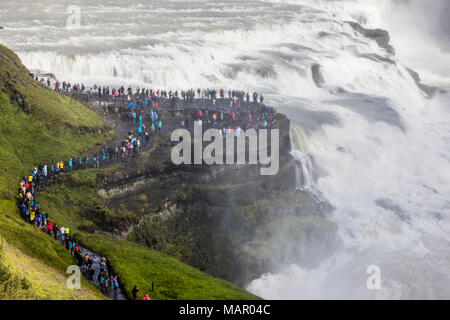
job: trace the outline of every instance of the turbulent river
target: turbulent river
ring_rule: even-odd
[[[75,83],[119,85],[174,89],[206,87],[243,89],[264,93],[267,104],[275,106],[292,120],[293,155],[300,159],[298,186],[329,202],[335,209],[326,216],[338,226],[337,248],[329,257],[312,267],[300,261],[279,268],[249,283],[247,289],[265,298],[274,299],[310,299],[345,298],[382,299],[450,298],[450,97],[443,92],[428,99],[406,69],[417,70],[425,84],[450,90],[450,42],[447,22],[450,9],[446,1],[411,1],[239,0],[155,1],[133,0],[76,0],[68,2],[44,0],[0,1],[0,42],[17,52],[25,65],[35,72],[52,73],[59,79]],[[346,21],[356,21],[366,28],[382,28],[389,31],[396,55],[389,53],[374,41],[356,32]],[[381,290],[367,290],[367,267],[377,265],[381,272]],[[314,64],[320,65],[322,85],[316,86],[311,69]]]

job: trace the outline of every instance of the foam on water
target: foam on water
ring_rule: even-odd
[[[299,159],[298,178],[299,189],[314,192],[324,198],[335,208],[328,218],[338,225],[340,248],[314,268],[306,268],[304,261],[296,261],[249,283],[248,289],[265,298],[368,298],[450,298],[450,238],[450,97],[443,94],[427,100],[405,68],[418,66],[425,80],[444,87],[450,85],[449,54],[437,48],[435,40],[426,41],[427,48],[411,47],[392,16],[392,1],[326,1],[322,0],[286,1],[124,1],[107,2],[79,1],[82,12],[82,29],[65,30],[66,5],[44,0],[36,4],[35,10],[23,10],[10,3],[0,13],[0,19],[6,28],[0,32],[0,41],[17,51],[28,68],[56,75],[59,79],[77,82],[117,85],[127,84],[175,89],[205,87],[242,88],[266,93],[265,101],[276,106],[292,120],[293,155]],[[375,42],[355,32],[345,21],[358,21],[368,28],[382,27],[394,30],[393,41],[400,53],[397,57],[390,55]],[[368,265],[379,265],[382,273],[382,286],[380,291],[369,291],[366,286]],[[316,87],[311,66],[319,63],[324,85]],[[427,68],[426,57],[439,52]],[[410,47],[416,56],[406,54]],[[25,0],[24,8],[33,2]]]

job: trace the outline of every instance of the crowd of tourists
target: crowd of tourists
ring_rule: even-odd
[[[53,82],[48,78],[46,79],[36,76],[36,80],[46,83],[49,87],[53,87],[55,91],[62,92],[74,92],[98,96],[103,98],[108,97],[130,101],[137,100],[137,106],[144,108],[144,106],[156,107],[160,101],[164,99],[170,101],[172,105],[176,105],[180,101],[190,103],[194,103],[194,99],[208,100],[212,100],[213,106],[217,100],[225,100],[225,99],[250,103],[251,102],[255,104],[264,102],[264,96],[256,92],[251,93],[240,90],[232,89],[226,90],[222,88],[218,90],[207,88],[206,89],[194,88],[179,90],[171,90],[144,88],[138,87],[134,89],[131,87],[126,88],[122,86],[118,88],[111,88],[107,86],[94,85],[88,88],[82,83],[73,84],[68,81],[61,81],[57,80]]]
[[[97,283],[95,280],[96,271],[94,267],[93,257],[87,254],[83,255],[80,247],[76,241],[72,237],[71,231],[69,227],[65,225],[57,225],[55,221],[51,219],[49,215],[40,205],[37,199],[38,187],[44,183],[49,177],[45,171],[39,171],[35,168],[28,176],[24,176],[19,184],[18,196],[17,201],[20,212],[24,220],[31,224],[48,233],[48,235],[59,241],[74,257],[83,274],[88,278],[90,282],[97,285],[101,291],[106,293],[109,290],[114,290],[114,293],[117,293],[119,286],[117,275],[112,274],[109,268],[105,257],[100,258],[100,271],[97,275]]]
[[[229,108],[228,112],[212,110],[205,108],[196,109],[190,116],[191,122],[196,121],[201,125],[204,130],[211,128],[218,129],[224,135],[227,133],[235,132],[238,136],[245,131],[249,129],[256,130],[272,128],[275,122],[277,111],[275,108],[261,104],[258,109],[249,110],[248,108],[242,107],[238,100],[236,103],[230,102]],[[190,128],[189,117],[187,117],[181,121],[180,126],[184,128]]]
[[[43,185],[51,178],[67,171],[90,168],[98,168],[110,161],[120,161],[141,151],[141,147],[150,145],[150,138],[162,131],[162,121],[158,106],[161,99],[177,100],[182,99],[183,103],[195,103],[194,98],[211,100],[212,107],[198,107],[189,108],[189,113],[185,112],[180,124],[182,128],[193,129],[194,120],[200,123],[204,130],[211,128],[219,129],[222,134],[230,133],[234,130],[237,135],[248,129],[256,130],[272,128],[276,119],[277,109],[263,104],[264,96],[253,92],[251,103],[249,92],[234,90],[214,90],[206,89],[174,91],[141,89],[137,88],[135,92],[129,87],[126,92],[123,86],[117,90],[94,86],[94,93],[103,96],[123,97],[127,99],[129,110],[127,114],[129,122],[137,127],[136,132],[130,130],[127,137],[118,145],[114,146],[104,145],[101,151],[91,155],[75,156],[66,161],[60,161],[53,165],[40,165],[20,181],[17,200],[19,209],[24,219],[30,223],[43,230],[63,244],[75,258],[83,273],[88,277],[90,282],[96,283],[103,292],[113,289],[116,293],[120,285],[116,274],[111,274],[105,256],[100,259],[100,271],[96,274],[93,257],[87,254],[83,255],[79,246],[71,237],[71,233],[68,226],[57,225],[41,207],[37,199],[37,187]],[[86,87],[82,84],[71,85],[67,82],[55,81],[55,90],[60,92],[67,91],[86,92]],[[138,299],[138,289],[135,285],[132,292],[133,298]],[[218,94],[220,105],[215,107]],[[143,300],[151,300],[147,294]],[[47,85],[51,86],[51,82],[47,78]]]
[[[83,255],[81,249],[75,240],[72,239],[70,228],[64,225],[57,225],[55,221],[50,218],[48,213],[42,208],[37,199],[38,192],[38,188],[46,184],[52,177],[59,176],[66,172],[70,172],[74,170],[93,168],[100,168],[100,166],[110,161],[118,161],[131,156],[142,150],[141,147],[149,144],[151,136],[157,134],[162,128],[161,119],[155,112],[154,121],[151,122],[149,131],[146,127],[143,119],[139,116],[139,126],[136,135],[132,130],[128,131],[128,136],[122,140],[120,144],[113,147],[104,145],[101,151],[92,155],[75,156],[66,161],[59,161],[53,165],[40,165],[32,171],[29,175],[22,178],[19,184],[17,200],[19,210],[24,220],[33,225],[46,232],[56,240],[59,240],[63,245],[75,258],[83,274],[85,274],[91,283],[95,283],[101,291],[106,293],[109,289],[117,293],[119,286],[117,275],[111,274],[104,256],[99,261],[100,269],[99,273],[95,270],[93,257],[87,254]],[[156,123],[158,129],[154,129]]]
[[[263,104],[264,100],[263,94],[253,93],[250,102],[250,93],[242,90],[228,90],[220,89],[219,92],[213,89],[192,89],[177,91],[142,89],[138,87],[134,90],[129,86],[127,90],[122,86],[118,90],[114,89],[110,91],[109,87],[101,87],[94,85],[93,92],[100,96],[107,96],[122,97],[127,99],[129,110],[127,114],[128,121],[134,124],[139,124],[137,131],[137,137],[131,146],[135,150],[139,149],[143,141],[148,142],[151,136],[162,131],[162,121],[157,111],[160,105],[161,99],[180,100],[184,103],[194,103],[193,112],[183,118],[180,123],[180,127],[193,129],[193,121],[199,121],[204,130],[211,128],[219,129],[224,134],[235,130],[238,135],[248,129],[270,129],[275,122],[277,110],[271,106]],[[84,91],[86,86],[77,84],[71,89],[70,83],[56,81],[55,90],[65,90]],[[195,108],[194,97],[201,99],[211,100],[211,108]],[[226,110],[214,111],[216,103],[218,93],[222,105],[227,104]],[[149,126],[144,125],[144,119],[149,119]],[[130,146],[121,146],[128,150]],[[127,155],[123,151],[121,154]]]

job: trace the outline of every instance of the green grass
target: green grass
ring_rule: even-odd
[[[15,195],[16,185],[19,178],[41,163],[54,164],[58,161],[65,160],[91,150],[95,147],[111,138],[109,133],[110,129],[102,118],[86,106],[68,97],[59,94],[35,81],[28,75],[28,71],[20,62],[16,55],[4,47],[0,45],[0,187],[0,198],[10,198]],[[16,101],[18,94],[23,96],[28,106],[27,110],[23,110]]]
[[[82,230],[97,230],[99,225],[106,230],[110,229],[111,233],[117,227],[125,229],[132,223],[137,223],[138,217],[130,212],[125,208],[121,208],[115,212],[111,209],[104,208],[101,198],[97,193],[96,182],[101,177],[118,169],[115,165],[113,168],[97,169],[90,169],[75,171],[65,177],[56,185],[51,186],[45,189],[40,196],[40,203],[42,207],[49,212],[53,219],[60,224],[66,225],[75,230],[79,228]]]
[[[54,218],[58,224],[70,225],[73,233],[79,242],[97,253],[105,255],[112,264],[114,269],[118,273],[125,290],[130,297],[134,284],[139,287],[141,293],[148,292],[153,299],[258,299],[257,297],[234,285],[229,282],[213,277],[187,265],[172,257],[129,241],[122,241],[106,235],[97,233],[91,234],[85,231],[89,228],[91,232],[99,229],[99,223],[103,227],[110,224],[117,225],[117,221],[109,221],[109,216],[117,218],[117,216],[106,211],[104,220],[100,220],[101,210],[93,217],[87,217],[85,212],[95,207],[102,207],[102,203],[96,195],[96,190],[91,184],[96,181],[98,176],[103,176],[106,172],[115,172],[109,168],[103,169],[91,169],[73,172],[67,176],[57,185],[49,187],[41,195],[41,205],[46,208]],[[153,281],[156,291],[150,292]],[[130,217],[119,216],[122,221]],[[63,212],[59,208],[64,208]]]
[[[45,262],[52,267],[59,270],[65,270],[69,264],[73,264],[74,261],[69,253],[64,249],[62,245],[55,241],[51,240],[51,238],[37,228],[25,222],[20,216],[13,201],[0,200],[0,236],[6,240],[10,244],[24,252],[40,260]]]
[[[50,164],[89,152],[113,138],[107,123],[88,107],[74,100],[58,94],[32,79],[16,55],[0,44],[0,237],[6,242],[1,262],[0,297],[7,299],[84,299],[103,298],[94,287],[86,283],[82,290],[75,293],[66,291],[64,274],[68,265],[74,264],[73,258],[60,244],[38,229],[24,222],[21,218],[15,204],[19,179],[40,164]],[[69,226],[73,232],[77,232],[81,241],[91,249],[107,256],[123,283],[128,295],[135,284],[139,286],[142,294],[149,292],[152,299],[257,299],[253,295],[227,282],[207,275],[173,258],[133,243],[97,234],[87,234],[83,230],[95,231],[94,221],[114,225],[123,221],[131,221],[136,218],[125,211],[123,216],[111,213],[102,208],[95,188],[97,179],[123,169],[119,164],[105,169],[96,169],[74,172],[64,181],[42,193],[39,199],[42,207],[57,224]],[[155,144],[162,143],[166,137],[157,137]],[[17,97],[26,101],[26,106],[17,101]],[[50,282],[40,281],[47,276],[52,278]],[[155,291],[150,293],[152,281],[155,285]],[[95,209],[87,213],[88,208]]]
[[[156,300],[227,300],[239,299],[246,300],[261,299],[226,281],[212,277],[173,258],[129,241],[122,241],[98,234],[77,233],[76,237],[82,239],[82,243],[97,252],[107,257],[118,274],[126,292],[131,296],[131,291],[134,285],[138,286],[141,296],[148,293],[151,299]],[[152,293],[152,281],[155,285]]]
[[[40,195],[39,201],[42,207],[45,208],[58,223],[66,225],[72,228],[78,228],[83,225],[95,226],[88,222],[92,221],[96,224],[102,225],[116,223],[104,219],[116,219],[116,216],[109,212],[110,211],[102,208],[102,203],[96,189],[97,185],[97,180],[102,178],[103,176],[113,174],[124,167],[119,163],[106,168],[98,169],[89,169],[74,171],[59,181],[58,184],[47,187]]]
[[[32,277],[28,278],[34,293],[28,295],[19,287],[13,288],[14,284],[19,285],[23,278],[15,276],[15,266],[20,265],[21,261],[16,260],[26,255],[48,267],[48,275],[61,280],[61,272],[65,272],[68,265],[74,264],[73,257],[58,243],[42,232],[26,223],[21,218],[15,204],[15,198],[18,193],[18,184],[21,177],[40,164],[54,164],[58,161],[65,160],[91,150],[112,138],[109,128],[104,120],[88,107],[74,100],[58,94],[29,77],[28,71],[13,52],[0,45],[0,216],[0,237],[13,249],[24,254],[10,254],[8,264],[2,264],[3,273],[15,281],[9,281],[8,291],[4,288],[4,292],[9,292],[9,298],[25,298],[47,297],[49,292],[44,288],[45,284]],[[79,295],[69,295],[55,288],[52,298],[57,299],[83,298],[83,294]],[[85,297],[90,299],[99,295],[93,286]],[[25,106],[20,100],[27,102]],[[65,287],[65,282],[59,284]]]
[[[37,259],[31,257],[20,250],[10,245],[0,238],[0,300],[67,300],[78,299],[83,300],[87,299],[91,300],[104,299],[106,298],[95,288],[85,280],[83,278],[80,290],[71,290],[66,287],[67,275],[63,272],[50,267]]]

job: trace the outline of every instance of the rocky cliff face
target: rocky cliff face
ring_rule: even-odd
[[[389,53],[393,55],[395,55],[395,50],[391,44],[390,46],[390,36],[388,32],[388,31],[380,29],[367,29],[362,26],[358,23],[349,21],[350,22],[347,22],[355,31],[360,33],[364,36],[371,39],[375,40],[380,47],[384,49]]]
[[[323,209],[308,194],[295,191],[295,172],[297,164],[290,154],[289,121],[284,115],[278,115],[277,127],[280,131],[280,169],[275,176],[260,176],[260,165],[175,165],[170,161],[171,144],[163,143],[140,155],[134,160],[125,164],[125,169],[97,178],[98,193],[105,206],[94,208],[86,214],[106,233],[129,239],[174,256],[191,265],[212,275],[243,285],[248,281],[285,263],[302,261],[312,264],[320,258],[315,252],[327,253],[333,246],[331,239],[335,230],[333,225],[322,218]],[[323,248],[314,248],[307,246],[312,241],[323,244]]]

